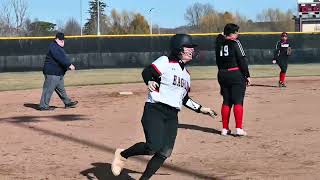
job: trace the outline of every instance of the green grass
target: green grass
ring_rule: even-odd
[[[81,70],[72,72],[68,72],[65,77],[65,82],[66,86],[78,86],[95,85],[110,84],[125,83],[142,82],[141,74],[142,68],[124,68],[122,69],[101,69]],[[43,83],[43,77],[42,72],[24,72],[0,73],[0,91],[19,90],[28,89],[41,88]],[[302,65],[289,65],[288,72],[288,76],[320,76],[320,64],[306,64]],[[216,79],[217,69],[215,66],[194,66],[189,68],[190,72],[193,80],[204,79]],[[250,65],[251,77],[271,77],[278,76],[279,68],[275,65]]]

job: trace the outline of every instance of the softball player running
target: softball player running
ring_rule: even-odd
[[[281,35],[281,37],[280,41],[277,42],[276,47],[274,54],[274,57],[272,62],[273,64],[277,63],[281,69],[279,77],[279,87],[286,87],[285,81],[287,68],[288,66],[288,59],[291,54],[292,49],[291,48],[288,39],[288,34],[285,32],[284,31]]]
[[[130,157],[140,155],[153,155],[147,166],[140,179],[142,180],[149,179],[161,166],[167,158],[171,155],[175,142],[178,126],[178,113],[183,105],[196,112],[211,115],[215,114],[214,111],[209,108],[203,107],[194,101],[187,95],[190,90],[190,76],[185,66],[186,63],[192,60],[195,50],[193,49],[197,46],[192,41],[192,36],[185,34],[177,34],[172,37],[170,42],[171,54],[169,57],[165,56],[161,56],[150,65],[143,70],[142,75],[144,81],[148,87],[149,91],[146,104],[145,102],[143,115],[141,120],[145,136],[146,141],[137,143],[127,149],[116,149],[111,168],[114,175],[118,176],[121,172],[124,166],[126,160]]]
[[[245,53],[239,40],[237,40],[238,36],[239,26],[235,24],[227,24],[224,28],[224,35],[220,34],[216,40],[216,61],[218,68],[218,81],[220,85],[221,89],[221,94],[223,97],[223,102],[221,112],[223,128],[220,135],[226,135],[231,134],[229,127],[229,122],[230,114],[232,106],[233,106],[234,115],[236,123],[236,135],[243,136],[248,134],[243,130],[242,126],[243,118],[243,103],[246,89],[246,85],[250,85],[250,73],[249,73],[247,61]]]

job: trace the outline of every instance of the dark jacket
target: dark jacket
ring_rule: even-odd
[[[52,75],[63,76],[68,69],[71,64],[70,60],[69,59],[66,55],[66,53],[62,47],[60,46],[54,41],[49,45],[49,49],[45,60],[43,70],[43,74],[50,75]]]

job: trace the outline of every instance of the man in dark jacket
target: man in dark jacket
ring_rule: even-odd
[[[39,110],[43,111],[48,110],[53,110],[54,108],[49,106],[50,100],[54,90],[56,92],[65,105],[65,108],[75,107],[78,101],[73,101],[68,97],[64,87],[64,75],[67,70],[75,70],[75,66],[71,63],[69,59],[66,55],[66,53],[63,48],[64,46],[64,40],[65,38],[62,32],[57,33],[53,42],[49,45],[49,49],[44,63],[43,72],[45,79],[43,86],[43,90],[39,106]]]

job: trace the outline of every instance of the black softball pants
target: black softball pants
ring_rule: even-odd
[[[287,72],[288,64],[288,56],[280,56],[279,58],[278,56],[277,63],[281,70],[281,73],[285,73]]]
[[[178,124],[178,110],[170,106],[160,103],[145,103],[143,115],[141,120],[145,136],[146,142],[140,142],[123,151],[121,154],[123,157],[128,158],[132,156],[141,155],[154,155],[150,161],[149,161],[145,171],[140,179],[149,179],[161,166],[167,158],[171,155],[175,142],[177,134]]]
[[[243,104],[246,88],[246,80],[242,73],[238,70],[234,71],[223,70],[219,70],[218,75],[218,81],[220,85],[220,92],[223,97],[223,104],[226,105],[231,106],[235,104]]]

